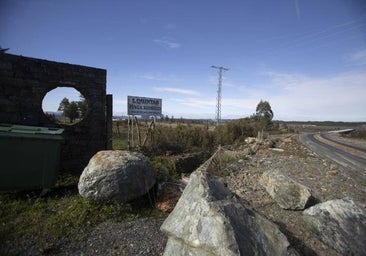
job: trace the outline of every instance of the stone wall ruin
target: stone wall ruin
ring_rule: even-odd
[[[107,118],[106,110],[112,108],[106,106],[106,70],[102,69],[45,60],[9,54],[0,54],[0,123],[16,124],[49,127],[56,127],[65,129],[64,133],[65,137],[60,161],[62,170],[80,173],[87,164],[90,158],[97,152],[110,147],[109,134],[107,130],[107,122],[111,122],[111,112]],[[77,90],[84,96],[88,103],[88,108],[87,113],[83,120],[71,126],[55,123],[46,116],[42,109],[42,102],[45,95],[50,91],[58,87],[71,87]],[[110,99],[112,95],[108,95]]]

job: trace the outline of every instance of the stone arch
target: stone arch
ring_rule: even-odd
[[[4,123],[50,127],[61,127],[48,119],[43,112],[42,105],[42,101],[45,95],[51,90],[60,86],[71,87],[82,93],[89,103],[88,109],[88,113],[84,120],[73,126],[64,127],[65,142],[63,146],[61,158],[61,168],[64,170],[81,173],[91,157],[97,152],[107,148],[108,142],[107,121],[112,118],[106,116],[106,70],[97,68],[82,66],[8,54],[0,54],[0,123]]]

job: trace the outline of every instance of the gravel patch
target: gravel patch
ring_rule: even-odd
[[[347,197],[353,199],[361,207],[366,208],[366,196],[363,191],[364,185],[361,181],[356,181],[350,177],[348,172],[340,167],[325,160],[313,153],[297,141],[297,136],[293,135],[289,137],[280,137],[276,139],[276,147],[284,150],[272,150],[262,146],[255,155],[247,157],[244,162],[241,158],[226,168],[227,172],[224,178],[228,182],[228,187],[246,201],[260,213],[278,225],[281,231],[288,237],[289,241],[301,255],[336,256],[341,255],[328,246],[317,239],[307,228],[302,216],[302,211],[294,211],[281,209],[259,183],[259,179],[265,171],[272,170],[279,170],[286,175],[311,189],[313,199],[309,206],[313,205],[319,202]]]
[[[162,255],[164,250],[167,239],[160,230],[160,227],[165,219],[147,218],[142,218],[133,221],[123,222],[115,222],[107,221],[102,223],[95,227],[92,231],[76,244],[71,241],[64,244],[56,255],[147,255]]]

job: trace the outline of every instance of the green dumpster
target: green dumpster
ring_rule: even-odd
[[[17,125],[4,124],[0,124],[0,190],[5,191],[50,188],[55,184],[57,177],[59,166],[61,148],[63,140],[63,133],[64,129]]]

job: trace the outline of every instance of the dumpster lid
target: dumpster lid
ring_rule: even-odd
[[[55,135],[61,135],[64,131],[64,129],[58,128],[39,127],[33,126],[18,125],[4,124],[0,124],[0,132],[20,133],[32,134],[36,134]]]

